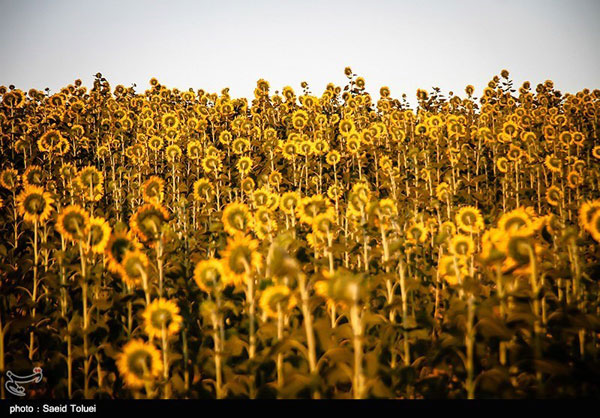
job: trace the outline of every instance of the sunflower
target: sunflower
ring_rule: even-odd
[[[547,155],[545,159],[544,165],[552,172],[559,173],[561,172],[561,160],[557,157],[554,155]]]
[[[50,193],[45,191],[42,187],[29,185],[17,196],[17,205],[19,214],[24,217],[26,222],[42,224],[48,219],[53,208],[52,205],[54,201]]]
[[[589,232],[590,230],[590,223],[595,213],[600,210],[600,199],[592,201],[587,201],[582,204],[579,210],[579,215],[578,219],[581,227]]]
[[[503,173],[507,173],[509,167],[508,164],[508,159],[504,157],[499,157],[496,163],[496,166],[499,172]]]
[[[228,279],[234,284],[242,284],[252,269],[260,269],[262,266],[262,259],[261,254],[257,251],[258,247],[258,241],[252,239],[248,236],[244,235],[237,235],[236,237],[228,238],[226,248],[222,255],[225,269]]]
[[[152,136],[147,140],[147,144],[150,149],[155,152],[159,151],[163,146],[164,142],[162,138],[158,136]]]
[[[7,168],[0,172],[0,186],[11,191],[16,189],[19,184],[19,176],[17,170],[11,168]]]
[[[152,176],[146,180],[142,186],[142,193],[144,200],[148,203],[154,203],[158,204],[162,202],[164,198],[164,180],[156,176]]]
[[[477,208],[470,206],[466,206],[459,210],[456,216],[456,224],[459,229],[466,233],[476,233],[480,230],[484,228],[483,219],[481,213]]]
[[[279,171],[275,170],[270,173],[268,180],[270,185],[277,187],[281,184],[283,178],[282,174]]]
[[[169,215],[167,210],[160,204],[152,203],[148,203],[140,207],[139,207],[130,220],[130,227],[132,231],[134,231],[141,241],[152,243],[160,239],[163,225],[169,220]]]
[[[546,199],[548,203],[552,206],[558,206],[563,197],[563,192],[556,186],[550,186],[546,191]]]
[[[123,350],[117,357],[117,366],[120,373],[123,377],[125,384],[132,389],[139,389],[152,382],[163,374],[163,364],[161,360],[161,353],[153,344],[146,343],[139,339],[129,341],[124,347]]]
[[[289,215],[291,215],[296,209],[300,203],[301,199],[299,192],[290,191],[283,194],[280,199],[279,203],[279,207],[281,211]]]
[[[104,175],[93,166],[88,166],[82,169],[81,169],[76,179],[77,184],[82,193],[83,199],[90,201],[99,201],[102,197],[104,193]]]
[[[244,176],[248,174],[251,170],[253,165],[253,161],[250,157],[244,156],[239,159],[236,166],[239,172]]]
[[[222,220],[224,229],[229,235],[246,234],[252,227],[252,219],[250,215],[248,206],[246,204],[238,202],[232,202],[227,205],[222,214]]]
[[[202,168],[206,174],[212,174],[210,173],[218,174],[222,169],[223,166],[220,155],[210,154],[205,156],[202,160]]]
[[[225,268],[222,260],[216,259],[212,259],[200,261],[196,266],[194,270],[194,279],[199,288],[203,291],[210,294],[213,291],[220,291],[223,286],[228,284],[227,276],[225,274]]]
[[[108,241],[105,247],[105,253],[108,260],[108,269],[113,273],[117,274],[122,272],[122,262],[126,253],[131,251],[140,250],[141,246],[131,231],[121,231],[117,232],[112,232]]]
[[[274,286],[270,286],[265,289],[262,294],[259,301],[259,305],[269,318],[277,318],[279,313],[286,313],[292,310],[296,306],[297,302],[295,297],[287,285],[274,285]]]
[[[600,243],[600,211],[596,210],[587,225],[587,229],[595,240]]]
[[[444,182],[440,183],[436,186],[436,196],[438,200],[442,201],[446,201],[450,196],[450,187],[448,183]]]
[[[42,186],[45,180],[45,174],[42,168],[36,165],[32,165],[26,169],[22,176],[22,180],[24,187],[29,186]]]
[[[146,255],[141,250],[134,250],[125,252],[119,271],[126,284],[130,287],[135,287],[140,284],[142,284],[144,275],[147,275],[147,271],[149,266],[149,261]]]
[[[171,164],[175,164],[179,159],[182,155],[182,151],[180,147],[179,146],[175,144],[170,144],[166,149],[166,155],[167,159]]]
[[[423,222],[414,222],[406,229],[406,237],[409,242],[414,243],[422,243],[426,241],[428,234],[428,230],[425,226]]]
[[[326,238],[332,234],[334,230],[335,224],[335,217],[333,211],[328,211],[330,212],[321,213],[316,216],[312,222],[313,234],[317,235],[320,238]]]
[[[567,182],[569,187],[573,189],[577,188],[583,183],[583,179],[581,175],[578,171],[574,170],[568,173],[567,178]]]
[[[86,211],[78,205],[70,205],[62,210],[57,219],[56,225],[55,226],[57,230],[65,239],[76,242],[85,239],[87,234],[89,223],[89,217]]]
[[[40,151],[47,152],[51,152],[55,150],[64,140],[60,132],[56,130],[49,130],[41,136],[38,142],[38,147]]]
[[[195,200],[200,202],[205,201],[209,201],[214,194],[213,187],[212,183],[206,178],[202,178],[195,181],[193,185],[193,195]]]
[[[317,215],[329,212],[333,212],[333,208],[330,203],[328,199],[323,197],[323,196],[319,194],[310,197],[306,197],[301,200],[297,212],[297,216],[301,222],[309,225],[313,225],[312,224]]]
[[[507,252],[511,259],[515,261],[518,265],[529,264],[531,260],[530,259],[533,253],[533,249],[532,244],[529,240],[529,237],[520,235],[510,235],[506,240],[506,244]]]
[[[530,216],[525,209],[521,208],[516,209],[502,215],[498,222],[498,229],[508,234],[530,235],[533,231],[533,224]]]
[[[593,147],[592,152],[593,157],[597,159],[600,159],[600,145],[597,145]]]
[[[456,235],[450,240],[449,247],[451,253],[458,256],[469,256],[473,254],[475,247],[473,240],[470,236],[460,234]]]
[[[447,281],[449,285],[453,286],[459,284],[459,278],[468,274],[466,266],[466,261],[465,257],[459,256],[443,256],[440,260],[438,266],[438,270],[443,278]]]
[[[173,301],[160,298],[151,302],[145,309],[143,313],[145,331],[149,339],[161,338],[164,330],[167,337],[173,336],[177,334],[181,328],[182,318],[179,314],[180,310],[176,303]]]
[[[111,235],[111,228],[108,223],[104,218],[98,217],[94,217],[89,220],[88,227],[89,244],[91,249],[94,253],[100,254],[104,252]]]

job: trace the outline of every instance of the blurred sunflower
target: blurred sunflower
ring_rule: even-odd
[[[277,318],[280,313],[284,314],[288,313],[296,306],[297,302],[295,297],[287,285],[274,285],[274,286],[270,286],[265,289],[262,294],[259,301],[259,305],[263,311],[267,314],[268,317]]]
[[[130,219],[130,229],[138,236],[141,241],[148,242],[152,247],[152,243],[160,239],[163,225],[168,221],[169,217],[168,211],[160,204],[152,203],[148,203],[138,208],[138,209]]]
[[[222,219],[224,229],[229,235],[246,234],[252,227],[252,220],[247,204],[236,202],[232,202],[227,205],[223,212]]]
[[[227,277],[234,284],[242,284],[252,270],[259,269],[262,267],[262,255],[257,251],[258,247],[258,241],[252,239],[248,236],[244,235],[238,235],[233,238],[228,238],[226,248],[222,255]]]
[[[89,243],[91,250],[95,253],[100,254],[104,253],[106,247],[111,235],[111,228],[108,223],[104,218],[98,217],[94,217],[89,220],[88,227]]]
[[[466,233],[476,233],[483,229],[484,227],[483,219],[481,213],[477,208],[470,206],[460,208],[456,216],[456,224],[459,229]]]
[[[139,339],[129,341],[123,348],[123,350],[117,357],[117,367],[127,386],[133,389],[138,389],[144,387],[144,385],[151,383],[162,375],[163,371],[163,364],[161,360],[161,353],[153,344],[146,343]]]
[[[164,330],[167,338],[175,335],[180,331],[183,318],[179,314],[180,310],[176,303],[171,300],[167,300],[162,297],[151,302],[145,309],[143,313],[144,325],[144,329],[150,340],[157,338],[161,338]]]
[[[53,209],[52,205],[54,201],[50,193],[45,191],[42,187],[29,185],[17,196],[17,205],[19,214],[24,217],[26,222],[41,224],[48,220]]]
[[[89,217],[86,211],[78,205],[71,205],[61,210],[55,225],[57,230],[65,239],[76,242],[86,239],[89,223]]]
[[[201,261],[197,264],[194,270],[194,279],[199,288],[203,291],[210,294],[214,291],[220,291],[223,287],[229,283],[226,276],[223,261],[218,259],[210,259]]]

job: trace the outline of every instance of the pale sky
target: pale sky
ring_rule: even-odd
[[[122,0],[83,1],[59,0],[0,0],[0,85],[13,84],[22,89],[49,87],[53,92],[79,78],[89,87],[96,72],[101,72],[113,86],[137,84],[137,90],[143,92],[153,76],[168,87],[204,89],[215,93],[229,86],[233,97],[250,97],[259,77],[269,80],[272,92],[289,84],[300,94],[300,81],[308,81],[312,92],[320,95],[328,82],[344,86],[343,68],[349,66],[367,81],[367,90],[377,96],[380,86],[389,85],[395,98],[406,92],[412,102],[417,88],[441,87],[444,92],[452,90],[462,95],[467,84],[474,84],[479,95],[488,81],[503,68],[508,69],[517,86],[527,79],[534,85],[551,78],[562,92],[575,92],[585,87],[600,89],[600,0],[428,0],[424,1],[334,0],[271,1],[263,0],[234,1]]]

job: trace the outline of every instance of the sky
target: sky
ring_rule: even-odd
[[[0,85],[14,85],[22,89],[49,87],[54,92],[80,78],[86,86],[91,86],[94,73],[101,72],[113,86],[136,84],[138,92],[147,89],[152,76],[168,87],[203,89],[215,93],[228,86],[233,97],[251,97],[258,78],[269,80],[272,92],[290,84],[300,94],[300,82],[307,81],[313,93],[320,95],[328,82],[343,86],[346,81],[343,71],[347,65],[366,80],[367,90],[378,96],[380,86],[389,86],[395,98],[405,92],[412,101],[418,88],[430,89],[434,86],[462,95],[466,85],[473,84],[479,94],[490,79],[504,68],[508,69],[517,86],[527,79],[534,85],[551,78],[562,92],[576,92],[584,88],[600,89],[600,0],[441,0],[411,1],[353,0],[251,1],[116,0],[91,1],[49,0],[0,0]]]

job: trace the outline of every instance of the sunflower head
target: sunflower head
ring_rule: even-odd
[[[249,208],[245,203],[233,202],[227,205],[223,212],[222,220],[225,231],[230,235],[245,234],[252,228],[252,218],[249,212]]]
[[[78,205],[70,205],[62,210],[57,219],[56,228],[61,235],[65,238],[72,241],[78,241],[85,240],[88,231],[89,221],[89,217],[86,211]]]
[[[89,239],[89,243],[91,250],[95,253],[100,254],[104,252],[107,244],[111,235],[111,228],[108,223],[104,218],[98,217],[94,217],[89,220],[87,232]]]
[[[124,256],[121,265],[120,272],[125,283],[130,287],[135,287],[138,285],[143,283],[143,278],[147,274],[149,263],[147,256],[141,250],[134,250],[132,251],[127,251]]]
[[[254,269],[259,269],[262,265],[262,258],[258,250],[258,241],[252,239],[248,236],[242,235],[237,235],[236,237],[228,239],[227,246],[223,254],[223,259],[226,272],[228,279],[234,284],[241,284]]]
[[[449,247],[451,253],[458,256],[469,256],[473,254],[475,247],[473,240],[470,236],[460,234],[455,236],[450,240]]]
[[[28,185],[17,197],[17,205],[19,213],[23,216],[26,222],[37,223],[43,223],[49,219],[54,201],[49,192],[44,191],[42,187]]]
[[[459,210],[456,216],[456,223],[459,229],[466,233],[476,233],[484,228],[483,219],[481,213],[477,208],[470,206],[466,206]]]
[[[160,204],[149,203],[140,207],[135,213],[130,220],[130,227],[142,241],[152,244],[160,239],[163,227],[169,219],[169,215],[166,209]]]
[[[179,314],[179,308],[174,301],[159,298],[150,303],[146,308],[143,314],[144,322],[144,328],[146,333],[150,339],[161,338],[162,336],[169,337],[176,335],[181,328],[182,318]]]
[[[0,172],[0,186],[1,186],[11,191],[16,189],[19,184],[19,176],[17,170],[10,168],[8,168]]]
[[[108,270],[116,274],[122,273],[122,262],[127,252],[133,251],[141,249],[141,246],[134,236],[133,233],[125,231],[120,231],[116,232],[112,232],[105,247],[105,253],[108,260]]]
[[[124,346],[123,351],[117,356],[117,366],[127,386],[133,389],[137,389],[141,388],[145,385],[153,382],[160,377],[163,371],[163,365],[160,351],[152,344],[143,342],[142,340],[136,339],[129,342]]]
[[[284,314],[289,312],[296,306],[297,302],[289,287],[285,285],[276,285],[265,288],[260,298],[259,303],[262,310],[266,313],[268,317],[277,318],[279,314]]]
[[[148,203],[154,203],[158,204],[162,202],[164,198],[164,180],[156,176],[150,176],[142,186],[142,193],[144,200]]]
[[[438,266],[438,270],[441,276],[446,280],[449,285],[453,286],[459,284],[461,277],[467,276],[466,259],[462,256],[449,255],[441,257]]]
[[[228,284],[223,261],[216,259],[202,260],[197,264],[194,270],[194,279],[199,288],[203,291],[210,294],[216,291],[220,291],[227,282]]]
[[[524,208],[518,208],[501,216],[500,220],[498,222],[498,229],[508,234],[531,235],[533,232],[531,216]]]
[[[406,237],[409,242],[414,244],[418,243],[422,243],[426,241],[428,236],[428,230],[423,222],[414,222],[406,229]]]

